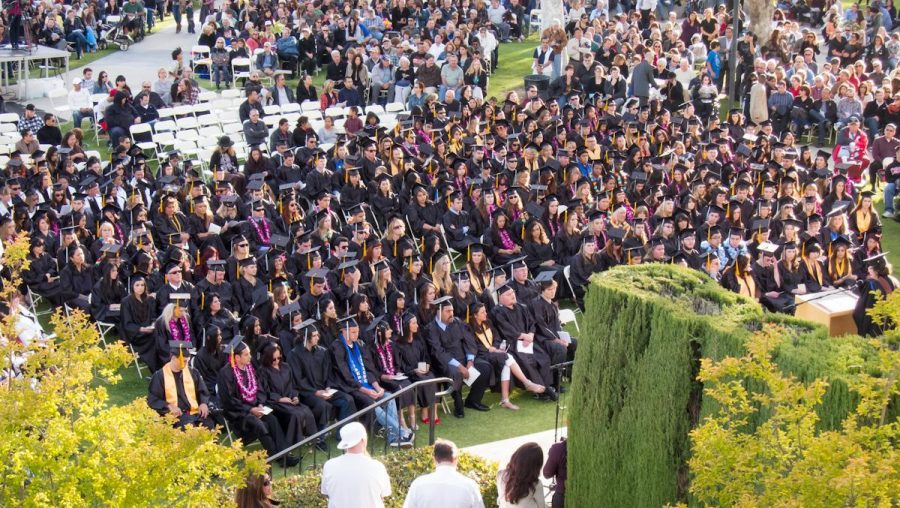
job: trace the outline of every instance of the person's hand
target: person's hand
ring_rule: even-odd
[[[181,409],[175,404],[168,404],[167,406],[169,413],[176,417],[180,417],[183,413]]]
[[[328,396],[326,390],[317,390],[315,393],[316,397],[321,398],[319,399],[327,400],[331,398],[332,397]]]
[[[298,396],[297,398],[296,396],[291,398],[291,404],[294,405],[299,405],[300,402]]]
[[[140,331],[143,333],[149,333],[155,330],[153,326],[143,326],[145,327],[140,327]]]
[[[199,416],[202,418],[206,418],[209,414],[209,409],[207,404],[201,404],[198,406]]]
[[[292,403],[292,399],[288,397],[282,397],[278,399],[278,402],[286,404],[290,404]]]
[[[262,406],[258,406],[250,409],[250,413],[254,416],[261,419],[263,417],[263,413],[261,407]]]
[[[457,369],[460,373],[463,379],[468,379],[469,377],[469,370],[463,365],[461,364],[457,366]]]

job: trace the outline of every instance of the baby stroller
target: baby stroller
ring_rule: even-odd
[[[100,25],[100,36],[98,39],[98,45],[101,49],[105,49],[108,44],[116,44],[122,52],[128,50],[133,41],[127,37],[124,28],[127,21],[121,16],[115,16],[111,15],[106,18],[105,22]]]

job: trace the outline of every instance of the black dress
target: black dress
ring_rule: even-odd
[[[400,390],[412,384],[408,375],[400,369],[399,362],[398,353],[396,345],[393,341],[389,341],[383,348],[379,348],[374,341],[367,348],[370,358],[371,364],[378,377],[378,382],[385,390],[392,393]],[[407,406],[415,404],[416,400],[415,393],[412,389],[397,398],[398,407],[402,409]],[[404,375],[406,379],[397,380],[393,379],[386,380],[381,376]]]
[[[310,408],[320,429],[324,428],[332,415],[336,414],[338,420],[342,420],[357,410],[352,398],[348,394],[338,390],[328,400],[316,396],[316,392],[330,388],[337,389],[337,384],[333,377],[333,364],[330,351],[318,345],[311,348],[297,347],[288,355],[288,363],[290,367],[294,385],[298,389],[300,401],[305,405]]]
[[[142,302],[133,295],[129,295],[122,301],[121,312],[121,330],[124,338],[132,346],[139,357],[149,368],[151,372],[156,372],[162,365],[156,350],[156,341],[154,332],[142,332],[139,328],[153,326],[155,319],[155,299],[147,296]]]
[[[290,367],[284,363],[280,368],[264,367],[260,369],[260,395],[264,404],[273,409],[285,434],[288,444],[293,444],[301,441],[304,437],[313,435],[316,431],[316,423],[312,413],[309,408],[301,404],[295,405],[278,401],[283,397],[299,399],[299,392],[293,382]]]
[[[262,404],[264,395],[258,387],[255,397],[249,402],[245,401],[241,395],[238,381],[235,376],[235,370],[239,370],[242,384],[250,385],[251,366],[244,370],[238,368],[234,369],[227,363],[219,372],[218,381],[218,393],[226,419],[231,423],[231,427],[244,443],[248,444],[258,439],[264,448],[270,456],[282,450],[288,446],[284,432],[277,417],[273,412],[259,418],[251,413],[251,409]]]
[[[30,254],[28,257],[30,264],[28,270],[23,271],[22,276],[25,283],[33,292],[42,297],[46,298],[54,305],[60,305],[62,302],[60,297],[61,291],[59,275],[57,267],[56,260],[48,254],[44,252],[40,257],[36,258]]]
[[[92,291],[91,304],[91,314],[95,321],[110,323],[118,325],[120,323],[121,309],[117,310],[113,310],[110,306],[114,304],[120,304],[126,295],[125,289],[121,282],[117,280],[108,285],[102,280],[96,283]]]
[[[94,270],[86,265],[82,265],[80,270],[76,268],[74,264],[70,263],[63,268],[60,275],[60,297],[62,301],[72,307],[80,308],[86,312],[90,312],[89,296],[93,290],[94,282]]]
[[[881,335],[885,332],[882,323],[874,321],[867,311],[873,307],[876,302],[878,297],[883,298],[894,291],[897,286],[897,281],[892,277],[879,277],[875,280],[870,279],[860,280],[857,285],[860,297],[857,301],[853,316],[857,326],[859,335],[872,337]],[[889,322],[888,327],[893,326]]]
[[[214,420],[208,416],[202,419],[199,414],[189,414],[190,406],[185,390],[183,379],[184,371],[172,373],[174,378],[177,395],[177,404],[182,413],[176,424],[177,428],[191,425],[203,426],[211,429],[215,427]],[[168,413],[168,404],[165,393],[164,372],[160,369],[154,373],[151,378],[148,390],[148,405],[162,415]],[[209,404],[210,397],[207,385],[198,371],[194,369],[189,369],[194,384],[195,392],[194,396],[197,404]]]
[[[430,370],[424,374],[415,373],[419,363],[429,364],[431,360],[427,345],[424,339],[415,335],[412,341],[398,340],[394,342],[394,348],[398,369],[406,375],[412,382],[433,379],[435,375]],[[419,406],[428,408],[432,407],[435,401],[436,385],[425,385],[416,389],[416,395]]]

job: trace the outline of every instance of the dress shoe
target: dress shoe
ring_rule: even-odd
[[[282,458],[281,462],[285,468],[296,466],[300,463],[300,459],[290,454],[288,454]]]
[[[547,386],[545,392],[540,396],[543,400],[558,401],[559,396],[554,388]]]
[[[485,412],[490,410],[490,408],[482,403],[472,401],[468,401],[465,403],[465,407],[479,411]]]
[[[465,416],[464,410],[462,406],[460,405],[455,405],[454,408],[453,415],[458,418],[464,418]]]

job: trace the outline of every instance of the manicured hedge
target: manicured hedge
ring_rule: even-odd
[[[658,507],[674,501],[688,501],[689,478],[686,461],[690,454],[688,432],[704,416],[717,410],[711,400],[703,401],[701,384],[695,381],[700,357],[718,359],[745,354],[743,343],[766,323],[779,323],[790,337],[776,350],[775,361],[784,370],[805,381],[826,377],[831,385],[819,410],[822,428],[835,428],[857,401],[845,381],[860,371],[874,373],[874,352],[865,340],[857,336],[829,338],[824,328],[787,316],[764,313],[757,303],[723,289],[701,273],[673,266],[652,264],[632,267],[619,267],[594,277],[587,292],[584,324],[574,371],[569,432],[567,507]],[[890,410],[896,415],[899,406],[895,402]]]

